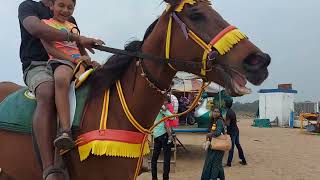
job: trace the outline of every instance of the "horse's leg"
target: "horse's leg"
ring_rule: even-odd
[[[14,83],[10,82],[0,82],[0,102],[5,99],[8,95],[20,89],[23,86],[20,86]]]
[[[4,172],[11,176],[17,180],[42,180],[42,175],[39,166],[36,162],[32,144],[32,139],[30,135],[19,134],[7,131],[0,130],[0,166]]]

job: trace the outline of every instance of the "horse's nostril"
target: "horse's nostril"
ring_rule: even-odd
[[[270,64],[271,58],[268,54],[264,53],[254,53],[256,54],[251,54],[244,60],[244,64],[243,65],[245,69],[245,70],[250,71],[257,71],[261,69],[265,68]]]
[[[260,64],[258,63],[262,63],[259,61],[258,55],[254,54],[250,54],[249,57],[248,55],[244,61],[244,64],[251,66],[254,66]]]
[[[260,62],[256,59],[251,59],[249,63],[252,65],[255,65],[259,63]]]

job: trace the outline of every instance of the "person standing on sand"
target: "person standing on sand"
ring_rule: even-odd
[[[161,150],[162,148],[163,150],[164,157],[163,170],[163,180],[169,180],[170,167],[171,155],[171,148],[173,144],[173,140],[174,140],[172,136],[171,128],[167,127],[165,122],[162,122],[156,126],[153,132],[154,143],[154,147],[152,156],[151,165],[152,176],[152,180],[158,180],[157,173],[157,163]],[[169,103],[170,97],[166,97],[164,104],[156,118],[155,123],[159,122],[161,119],[167,116],[171,116],[172,114],[169,110],[166,105]],[[174,120],[174,118],[170,118],[166,121],[170,121]]]
[[[201,176],[201,180],[217,180],[218,178],[221,180],[225,180],[225,176],[224,171],[222,164],[223,159],[224,155],[224,151],[212,149],[210,148],[206,148],[207,153]],[[221,117],[221,113],[219,109],[220,108],[215,107],[212,111],[212,117],[211,122],[209,126],[209,132],[207,135],[206,140],[211,142],[212,138],[216,138],[220,136],[225,133],[225,129],[223,121]]]
[[[237,120],[235,112],[231,109],[232,105],[232,101],[226,101],[226,107],[227,109],[226,118],[227,134],[229,134],[231,138],[232,144],[232,146],[229,152],[228,158],[226,166],[229,167],[233,166],[232,165],[232,161],[234,152],[234,148],[235,144],[238,150],[239,158],[241,159],[240,164],[244,165],[248,165],[247,164],[243,151],[243,150],[240,144],[239,137],[239,129],[237,125]]]

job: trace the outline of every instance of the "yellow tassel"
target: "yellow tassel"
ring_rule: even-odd
[[[230,51],[233,46],[237,44],[243,39],[247,38],[248,37],[244,34],[238,29],[235,29],[226,34],[217,42],[212,46],[216,47],[214,48],[218,50],[219,54],[223,55]]]
[[[136,158],[140,157],[141,151],[140,153],[141,148],[140,150],[142,144],[133,144],[121,142],[109,141],[102,141],[96,140],[84,145],[78,147],[79,154],[81,162],[82,161],[86,159],[87,159],[91,151],[91,154],[99,156],[105,155],[108,156],[117,157]],[[146,155],[150,153],[150,151],[148,143],[145,143],[144,146],[143,151],[143,155]]]

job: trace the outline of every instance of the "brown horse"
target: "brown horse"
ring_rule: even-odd
[[[171,5],[148,30],[143,42],[131,42],[126,49],[130,51],[140,51],[157,56],[164,57],[166,52],[174,59],[182,59],[189,63],[175,63],[171,61],[171,65],[158,63],[149,59],[141,60],[137,64],[138,59],[122,55],[115,55],[100,69],[94,73],[88,83],[92,87],[90,95],[87,101],[87,107],[84,113],[80,131],[76,132],[76,136],[91,131],[99,129],[104,93],[106,89],[111,88],[108,120],[106,125],[110,129],[118,129],[138,132],[136,128],[128,121],[119,101],[119,97],[114,86],[116,79],[120,80],[129,109],[141,125],[146,128],[151,127],[164,99],[164,95],[159,90],[164,91],[168,89],[177,70],[190,72],[202,76],[207,80],[216,82],[225,87],[230,95],[239,96],[249,92],[245,86],[247,80],[256,85],[261,84],[268,76],[267,68],[271,58],[260,50],[247,39],[243,39],[239,42],[234,44],[231,49],[224,52],[214,53],[208,52],[210,59],[215,59],[213,64],[201,62],[204,56],[205,45],[199,46],[199,42],[190,37],[189,29],[193,31],[201,40],[207,44],[215,37],[227,34],[226,28],[230,26],[210,5],[207,0],[165,0]],[[135,171],[138,159],[132,158],[98,156],[90,155],[84,162],[79,162],[79,153],[75,149],[64,155],[71,179],[81,180],[96,179],[117,179],[121,180],[134,179]],[[31,136],[0,130],[0,167],[8,174],[19,180],[41,180],[41,174],[36,162],[32,145]],[[169,19],[173,19],[170,39],[171,47],[166,49]],[[8,95],[9,91],[0,91],[1,98]],[[196,62],[199,66],[192,66],[191,62]]]

